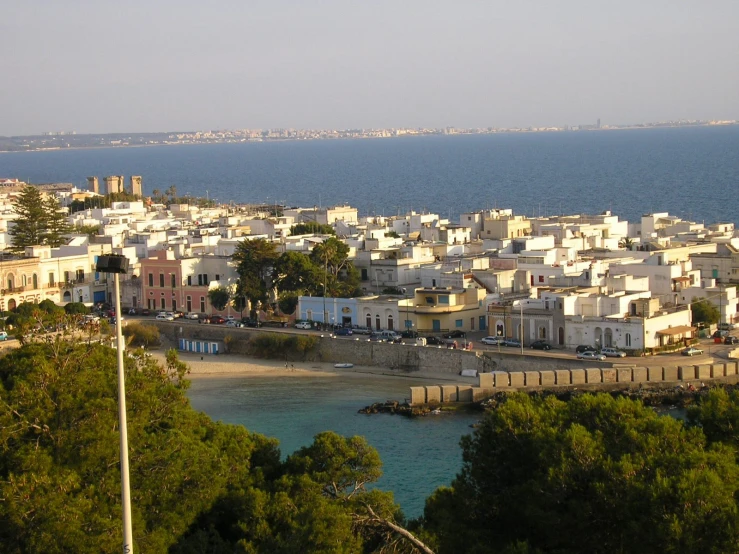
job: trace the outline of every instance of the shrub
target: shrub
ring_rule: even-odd
[[[261,333],[252,337],[249,342],[249,353],[257,357],[268,358],[276,358],[283,359],[298,356],[304,360],[306,355],[316,344],[318,338],[314,336],[292,335],[277,333]]]
[[[128,343],[134,346],[141,347],[160,346],[160,334],[159,330],[156,326],[132,322],[127,325],[123,330],[123,335],[128,339]]]

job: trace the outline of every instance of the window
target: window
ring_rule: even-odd
[[[164,275],[165,274],[161,273],[159,275],[159,286],[162,288],[164,288],[165,284],[165,280]]]
[[[376,330],[381,330],[381,323],[380,316],[378,315],[376,315]]]
[[[177,310],[177,306],[176,299],[173,298],[172,301],[172,310],[173,312]]]
[[[627,347],[631,347],[631,335],[630,333],[626,333],[625,336],[625,343]]]
[[[540,283],[544,283],[544,277],[543,275],[539,275],[538,278],[538,282]]]
[[[205,297],[201,297],[200,300],[200,311],[201,313],[205,313]]]
[[[50,287],[55,285],[55,273],[53,272],[49,272],[48,277]]]
[[[34,273],[32,276],[32,284],[34,289],[37,289],[38,287],[38,278],[36,274]]]
[[[463,320],[461,319],[457,319],[459,320],[455,320],[455,327],[458,328],[462,328],[463,326]]]
[[[64,282],[68,283],[71,281],[70,272],[68,271],[64,271]],[[9,287],[12,288],[12,287],[13,286]]]
[[[149,273],[148,276],[148,285],[149,287],[153,287],[154,285],[154,280],[153,273]]]
[[[187,311],[190,312],[192,311],[192,297],[188,295],[186,298],[186,303]]]
[[[85,277],[85,275],[84,270],[80,269],[76,270],[76,279],[79,283],[80,282],[84,281]]]
[[[394,321],[392,315],[388,315],[388,322],[387,329],[390,330],[394,330]]]
[[[27,279],[26,275],[22,275],[21,280],[21,284],[24,288],[27,284]]]
[[[163,296],[160,300],[161,308],[163,310],[167,309],[166,308],[166,302],[164,297]]]
[[[444,304],[448,305],[449,303],[449,296],[447,295],[440,295],[439,294],[438,299],[439,304]]]
[[[306,319],[308,320],[312,320],[313,318],[312,309],[311,311],[310,309],[306,311]]]
[[[425,296],[425,300],[427,304],[429,304],[433,305],[434,303],[434,297],[430,296],[426,297]]]
[[[176,274],[172,273],[174,274],[171,274],[171,287],[174,289],[176,286]]]
[[[215,275],[215,280],[218,281],[220,280],[220,275],[218,274]]]
[[[546,339],[547,337],[546,328],[544,327],[540,327],[539,329],[538,338],[541,339]]]
[[[192,277],[193,276],[189,275],[187,277],[187,285],[190,286],[192,285]]]

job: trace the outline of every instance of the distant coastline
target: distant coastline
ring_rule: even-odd
[[[0,137],[0,153],[31,152],[51,152],[67,150],[124,148],[216,144],[242,144],[256,142],[333,141],[337,140],[378,139],[429,136],[459,136],[501,134],[562,133],[698,127],[722,127],[739,125],[739,120],[707,121],[692,120],[622,125],[602,125],[598,124],[561,127],[489,128],[458,129],[453,127],[412,129],[406,128],[332,130],[297,130],[291,129],[196,131],[153,133],[113,133],[97,134],[51,133],[39,135]]]

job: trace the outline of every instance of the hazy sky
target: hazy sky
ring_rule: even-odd
[[[739,0],[503,0],[363,0],[243,0],[207,2],[201,0],[45,1],[0,0],[0,75],[0,135],[33,134],[53,130],[89,132],[193,130],[280,127],[311,128],[557,125],[588,123],[600,118],[604,124],[677,119],[739,119]]]

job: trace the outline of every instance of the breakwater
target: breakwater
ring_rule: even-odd
[[[687,386],[706,382],[735,384],[739,383],[739,363],[735,361],[707,364],[654,367],[623,367],[525,371],[519,372],[509,372],[499,371],[478,374],[478,385],[437,385],[410,387],[409,398],[410,405],[437,404],[482,401],[500,392],[519,390],[527,391],[548,390],[566,390],[575,388],[583,390],[608,391],[645,387],[672,387],[682,384]]]

